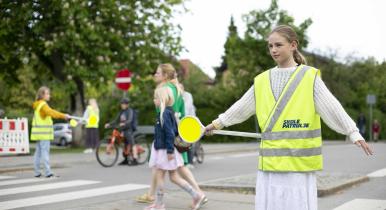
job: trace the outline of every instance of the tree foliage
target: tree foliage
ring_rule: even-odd
[[[60,96],[61,103],[55,105],[80,115],[85,107],[85,99],[88,93],[98,97],[107,92],[111,93],[111,86],[105,87],[113,78],[116,70],[123,68],[129,68],[137,76],[133,86],[143,86],[143,78],[150,74],[158,64],[178,54],[181,49],[179,32],[179,27],[171,22],[174,13],[181,8],[182,0],[145,1],[135,0],[124,0],[118,1],[110,0],[102,1],[60,0],[44,1],[40,0],[26,1],[10,0],[8,1],[0,1],[0,43],[0,75],[2,79],[0,86],[4,87],[12,99],[17,98],[14,94],[25,96],[29,95],[42,85],[46,85],[53,89],[53,96]],[[16,99],[19,103],[9,104],[5,96],[1,96],[1,100],[4,106],[11,110],[20,108],[21,103],[26,103]],[[28,87],[28,93],[22,93],[18,94],[17,89]],[[29,84],[20,85],[25,82],[31,82]],[[25,75],[18,75],[24,71]],[[29,96],[28,100],[34,98]]]

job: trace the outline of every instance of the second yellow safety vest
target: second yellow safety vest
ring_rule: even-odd
[[[87,106],[88,117],[85,128],[98,128],[99,120],[99,112],[93,108],[93,107],[89,105],[90,106]]]
[[[264,72],[258,75],[254,80],[254,84],[256,107],[256,114],[262,133],[259,155],[259,170],[278,172],[304,172],[321,170],[323,168],[321,128],[320,117],[316,112],[314,102],[314,86],[315,78],[320,75],[319,70],[309,66],[301,65],[294,71],[277,101],[275,98],[271,87],[270,76],[270,70]]]

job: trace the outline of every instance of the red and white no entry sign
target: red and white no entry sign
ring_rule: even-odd
[[[116,83],[117,88],[127,91],[131,86],[131,78],[132,72],[130,70],[126,69],[122,69],[116,73],[115,83]]]

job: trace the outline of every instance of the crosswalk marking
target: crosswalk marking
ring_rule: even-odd
[[[15,178],[13,176],[0,176],[0,180],[6,179]]]
[[[67,188],[76,186],[80,186],[93,184],[100,183],[99,181],[78,180],[77,180],[73,181],[70,181],[54,183],[39,185],[20,187],[0,190],[0,196],[7,195],[22,193],[33,192],[47,190],[62,188]]]
[[[0,202],[0,209],[6,210],[7,209],[19,208],[23,207],[40,205],[53,203],[66,201],[97,196],[109,194],[135,190],[148,188],[150,186],[146,185],[130,184],[126,184],[124,185],[119,185],[115,186],[98,188],[87,190],[76,191],[64,193],[55,194],[51,195],[28,198],[15,200]]]
[[[10,185],[19,184],[31,183],[40,182],[51,180],[52,179],[40,178],[30,178],[28,179],[24,179],[12,180],[2,181],[0,182],[0,186]]]
[[[382,169],[381,169],[373,172],[367,175],[369,177],[382,177],[386,176],[386,168]]]
[[[365,210],[363,209],[370,210],[382,210],[386,209],[386,200],[365,199],[364,199],[356,199],[349,201],[338,207],[333,210]]]

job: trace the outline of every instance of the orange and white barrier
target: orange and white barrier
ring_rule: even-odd
[[[4,118],[6,119],[0,119],[0,154],[25,154],[29,153],[29,143],[28,126],[28,122],[27,118],[10,119]]]

